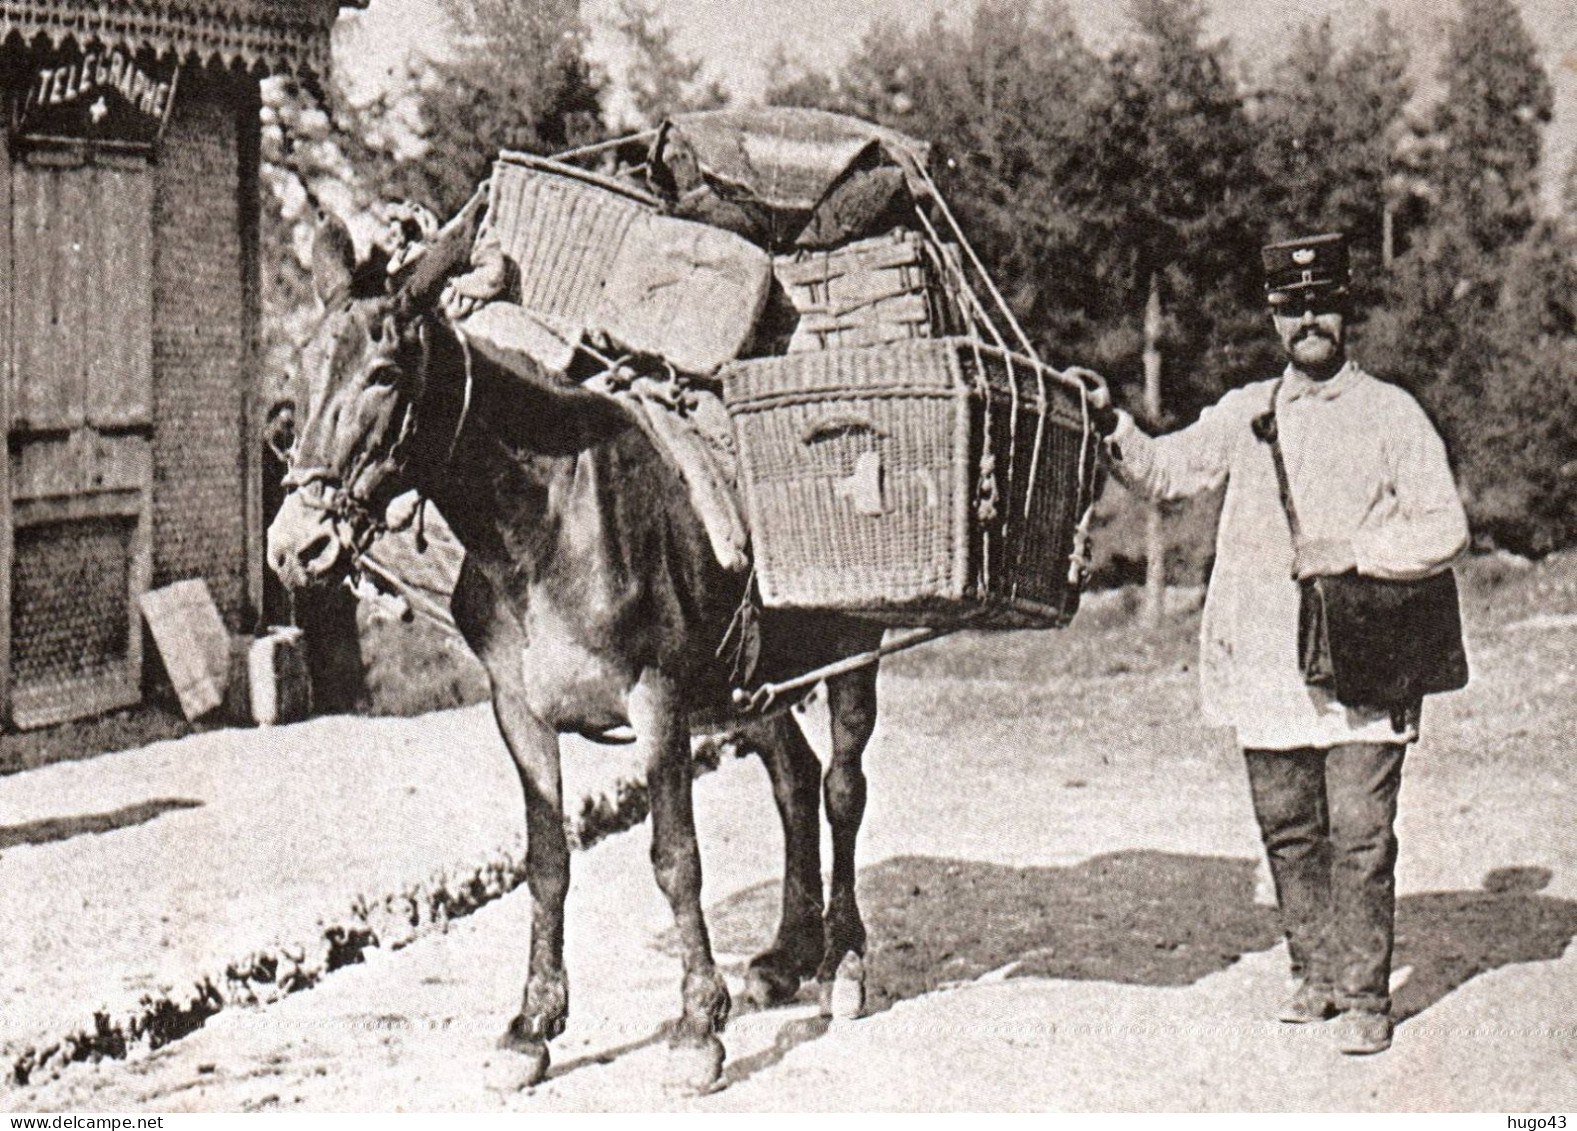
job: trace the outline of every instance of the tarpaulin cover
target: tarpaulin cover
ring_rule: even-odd
[[[652,178],[658,190],[671,198],[675,214],[729,228],[774,249],[795,246],[832,246],[890,224],[890,209],[924,197],[928,190],[920,172],[928,161],[929,147],[921,141],[849,116],[801,108],[769,107],[699,112],[672,117],[660,128],[651,154]]]

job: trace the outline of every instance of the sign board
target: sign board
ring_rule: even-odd
[[[173,103],[180,70],[176,56],[159,57],[155,52],[119,46],[81,48],[68,44],[29,55],[26,69],[21,72],[14,102],[13,138],[24,142],[81,141],[138,149],[151,149],[161,134]]]

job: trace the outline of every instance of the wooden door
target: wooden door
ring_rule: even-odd
[[[11,301],[6,391],[10,511],[4,672],[8,721],[19,728],[38,726],[135,703],[140,697],[143,636],[136,601],[149,584],[151,522],[153,177],[144,160],[36,151],[12,164],[9,245]]]

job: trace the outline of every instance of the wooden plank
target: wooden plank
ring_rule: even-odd
[[[101,676],[32,687],[18,687],[12,697],[8,721],[17,729],[25,731],[134,705],[141,700],[140,684],[133,670],[127,668],[108,680]]]
[[[148,169],[94,168],[86,187],[91,201],[84,225],[83,246],[88,252],[81,305],[72,312],[74,336],[93,345],[83,363],[86,388],[92,390],[84,416],[97,427],[117,428],[147,424],[152,420],[152,247],[153,177]]]
[[[18,530],[48,523],[59,523],[98,518],[124,518],[141,519],[146,511],[145,490],[139,489],[124,491],[111,491],[34,499],[14,498],[12,506],[14,528]]]
[[[58,422],[76,430],[84,425],[89,397],[87,381],[88,360],[99,346],[99,333],[96,327],[84,327],[86,309],[91,302],[93,245],[90,219],[94,203],[89,187],[93,173],[92,168],[49,170],[53,210],[48,220],[52,233],[47,253],[54,259],[56,284],[49,321],[49,346],[54,364],[51,400],[62,411]]]
[[[229,675],[231,644],[229,634],[204,580],[191,579],[143,593],[138,601],[187,719],[195,719],[223,705]]]
[[[9,436],[12,425],[11,392],[15,369],[13,320],[15,303],[12,232],[16,214],[13,198],[14,171],[5,130],[0,130],[0,436]],[[9,458],[0,460],[0,723],[14,722],[11,694],[11,594],[14,557]]]
[[[78,432],[31,433],[13,441],[9,460],[12,480],[12,498],[17,501],[70,496],[81,493],[86,486],[87,475],[82,434]]]
[[[247,607],[243,615],[257,626],[264,624],[266,527],[263,502],[263,452],[262,435],[267,409],[263,393],[262,356],[261,180],[261,97],[259,85],[248,76],[232,89],[238,154],[237,207],[243,326],[242,395],[240,436],[242,447],[244,525],[243,554],[245,559]]]
[[[27,265],[27,278],[15,280],[16,363],[12,375],[12,429],[25,431],[64,430],[80,423],[85,391],[81,387],[80,371],[73,375],[74,363],[80,355],[81,344],[69,342],[59,329],[60,318],[74,306],[74,243],[80,243],[73,229],[72,207],[75,195],[62,180],[80,174],[79,170],[17,164],[12,166],[17,221],[13,228],[13,262]]]

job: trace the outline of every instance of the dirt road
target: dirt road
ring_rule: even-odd
[[[230,1002],[193,1033],[153,1052],[140,1040],[125,1059],[52,1067],[0,1092],[3,1110],[531,1110],[572,1109],[1571,1110],[1577,1107],[1577,750],[1577,561],[1469,578],[1471,688],[1429,704],[1424,741],[1408,760],[1400,821],[1396,1048],[1356,1061],[1330,1051],[1323,1027],[1285,1027],[1265,1018],[1285,990],[1285,958],[1264,881],[1240,761],[1224,736],[1199,729],[1187,622],[1155,638],[1087,616],[1066,633],[961,639],[911,654],[885,671],[858,885],[871,935],[871,1017],[825,1025],[810,1002],[732,1019],[725,1088],[701,1098],[665,1091],[661,1026],[678,1008],[678,967],[667,908],[651,878],[645,826],[576,854],[567,939],[572,1015],[548,1081],[526,1094],[489,1088],[494,1039],[515,1011],[524,974],[529,900],[520,889],[451,922],[440,916],[398,951],[383,945],[262,1007]],[[207,914],[235,928],[235,945],[263,938],[353,880],[363,893],[484,852],[514,821],[498,744],[478,710],[384,725],[344,718],[220,741],[208,736],[0,781],[0,801],[39,817],[109,796],[122,822],[0,821],[8,922],[5,1003],[38,1007],[42,983],[78,1014],[125,980],[155,931],[179,932],[173,953],[207,953],[203,917],[154,913],[195,904],[183,884],[233,892]],[[764,772],[755,760],[730,760],[695,786],[713,942],[733,983],[773,928],[780,846]],[[94,877],[135,875],[136,898]],[[380,736],[363,763],[351,751],[369,732]],[[203,801],[143,812],[151,799]],[[117,935],[117,915],[140,915]]]
[[[503,1093],[488,1087],[493,1042],[519,1003],[529,907],[523,888],[394,952],[380,950],[263,1009],[225,1009],[188,1038],[129,1059],[75,1067],[0,1097],[13,1110],[1017,1110],[1571,1110],[1577,1107],[1577,856],[1570,738],[1573,631],[1562,621],[1519,629],[1502,618],[1475,626],[1473,688],[1435,704],[1403,785],[1396,1003],[1402,1021],[1393,1051],[1370,1060],[1339,1057],[1321,1027],[1282,1027],[1266,1017],[1284,991],[1285,958],[1263,883],[1241,767],[1223,737],[1198,729],[1187,647],[1164,643],[1123,648],[1050,636],[958,643],[883,677],[883,720],[868,761],[872,794],[861,850],[860,892],[871,933],[871,1016],[826,1025],[810,1002],[735,1018],[729,1028],[726,1088],[698,1099],[664,1090],[660,1024],[677,1011],[679,970],[667,908],[651,879],[644,825],[575,855],[567,945],[572,1017],[548,1081],[528,1093]],[[733,983],[773,926],[780,843],[762,768],[731,760],[695,787],[712,936]]]

